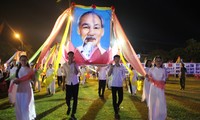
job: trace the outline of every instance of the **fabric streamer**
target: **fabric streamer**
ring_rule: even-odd
[[[20,78],[19,78],[15,80],[19,80],[21,82],[28,80],[32,78],[34,74],[34,71],[29,72],[27,75],[26,75]],[[15,83],[12,83],[8,90],[9,94],[11,92]]]
[[[161,81],[155,80],[150,76],[149,77],[149,81],[155,86],[161,89],[165,89],[165,81]]]

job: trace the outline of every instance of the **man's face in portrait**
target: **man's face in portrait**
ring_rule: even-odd
[[[87,14],[86,14],[80,18],[80,20],[78,32],[80,35],[84,43],[84,45],[90,44],[92,46],[97,46],[100,42],[100,40],[104,33],[104,30],[101,19],[94,13],[89,13]]]

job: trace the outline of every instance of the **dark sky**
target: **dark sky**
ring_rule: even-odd
[[[136,53],[147,52],[151,50],[159,49],[170,50],[174,48],[180,47],[184,47],[185,41],[192,38],[200,42],[200,8],[198,3],[191,0],[145,0],[147,1],[139,0],[70,0],[29,0],[0,0],[0,22],[7,21],[13,28],[15,30],[22,34],[22,39],[25,43],[29,43],[35,51],[42,45],[49,35],[57,19],[62,12],[69,7],[69,2],[75,2],[76,4],[89,5],[94,4],[98,6],[109,6],[109,8],[112,4],[115,8],[115,12],[128,38],[136,52]],[[2,36],[1,41],[5,40],[5,34],[3,38]],[[61,35],[57,38],[61,40]]]

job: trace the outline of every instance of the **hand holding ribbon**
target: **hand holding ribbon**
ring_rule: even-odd
[[[148,76],[150,82],[157,87],[161,89],[164,89],[165,87],[165,81],[161,81],[160,79],[160,81],[156,80],[154,80],[152,76]]]
[[[28,74],[20,78],[15,78],[15,79],[11,85],[8,90],[8,92],[11,92],[13,88],[14,84],[18,84],[25,81],[29,80],[33,77],[34,73],[34,71],[30,71]]]

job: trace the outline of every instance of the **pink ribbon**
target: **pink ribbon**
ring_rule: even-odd
[[[155,80],[150,76],[149,77],[149,81],[155,86],[161,89],[164,89],[165,87],[165,81],[161,81]]]
[[[34,73],[34,71],[30,71],[28,74],[16,80],[19,80],[21,82],[25,82],[23,81],[30,80],[31,79]],[[9,93],[12,92],[13,87],[15,83],[13,81],[12,83],[8,90]]]

